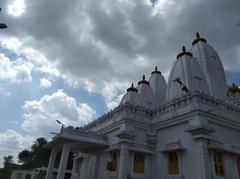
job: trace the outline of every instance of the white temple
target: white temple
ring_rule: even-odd
[[[172,67],[167,84],[165,78],[157,68],[152,72],[148,81],[143,77],[136,88],[132,85],[123,97],[118,107],[107,113],[86,126],[77,128],[70,127],[63,127],[48,145],[52,150],[46,178],[70,179],[240,179],[240,101],[239,88],[235,86],[231,87],[227,86],[223,65],[216,51],[197,33],[196,38],[192,44],[192,48],[188,51],[183,47]],[[66,168],[70,152],[74,153],[73,166],[70,170]],[[56,170],[56,154],[61,154],[61,159],[57,164]]]

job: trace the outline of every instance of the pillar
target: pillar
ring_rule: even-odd
[[[71,179],[74,179],[76,174],[77,163],[77,159],[75,158],[74,157],[72,170]]]
[[[129,150],[127,146],[123,145],[122,144],[120,151],[119,169],[118,179],[127,179],[128,175],[128,164],[129,154]]]
[[[203,179],[210,179],[211,177],[211,170],[209,154],[207,143],[207,140],[203,139],[197,139],[196,142],[197,149],[196,154],[197,152],[200,168],[199,166],[200,172],[200,176],[201,174],[200,178]]]
[[[100,154],[97,154],[96,156],[96,160],[94,172],[94,179],[97,179],[99,170],[100,156]]]
[[[177,151],[178,160],[179,170],[179,175],[183,176],[183,169],[182,156],[182,151]]]
[[[57,179],[64,179],[66,170],[67,163],[70,149],[70,146],[66,144],[63,145],[62,155],[61,153],[61,158],[58,170]]]
[[[46,179],[52,179],[52,174],[55,163],[57,152],[57,151],[54,147],[51,151],[51,155],[50,156],[48,168],[46,176]]]

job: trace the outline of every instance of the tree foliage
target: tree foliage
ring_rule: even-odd
[[[36,139],[31,147],[31,150],[26,150],[26,149],[20,152],[18,155],[19,162],[23,163],[23,168],[26,169],[36,168],[44,166],[47,166],[49,157],[50,157],[50,149],[46,148],[45,145],[47,144],[47,140],[45,138],[41,137]]]
[[[22,151],[21,151],[18,155],[19,162],[24,164],[28,163],[32,161],[32,152],[26,149]]]
[[[7,155],[9,156],[5,156],[3,157],[4,161],[4,167],[5,167],[7,163],[13,163],[13,156],[11,155]]]

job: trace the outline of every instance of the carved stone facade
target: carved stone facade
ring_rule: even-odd
[[[240,169],[238,163],[240,156],[240,104],[232,102],[233,96],[227,96],[227,86],[222,65],[219,57],[213,49],[198,33],[190,53],[185,50],[178,55],[167,84],[161,74],[157,69],[151,74],[150,83],[144,77],[138,84],[137,89],[133,86],[128,89],[119,106],[94,121],[86,126],[78,128],[68,127],[63,127],[60,132],[48,145],[52,150],[47,175],[47,179],[55,178],[64,179],[65,175],[67,159],[70,151],[74,153],[74,158],[71,179],[236,179],[240,178]],[[62,154],[57,175],[52,172],[54,167],[56,155],[61,150]],[[212,78],[213,72],[218,74],[217,81]]]

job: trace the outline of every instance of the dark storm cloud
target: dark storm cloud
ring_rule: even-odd
[[[195,33],[198,30],[220,54],[225,65],[228,70],[236,70],[240,68],[239,60],[240,36],[240,27],[236,25],[240,22],[240,1],[236,0],[177,0],[171,0],[167,1],[157,10],[143,0],[127,1],[116,1],[104,0],[100,1],[86,0],[79,1],[75,0],[70,2],[66,0],[47,0],[35,1],[25,0],[26,8],[26,12],[20,17],[16,18],[8,16],[6,13],[1,16],[9,24],[9,29],[5,31],[5,35],[14,35],[20,38],[29,36],[33,39],[26,44],[40,50],[51,61],[56,62],[58,69],[70,78],[86,79],[101,86],[104,82],[108,82],[114,79],[120,82],[123,80],[130,81],[134,80],[129,78],[139,79],[139,74],[148,73],[152,70],[153,66],[157,65],[164,73],[168,73],[174,60],[182,45],[186,45],[189,49]],[[138,66],[135,61],[139,56],[146,59],[148,63],[144,66]],[[9,1],[5,0],[0,2],[0,6],[7,8]],[[132,68],[130,70],[120,70],[120,69]],[[159,12],[154,14],[154,10]]]

